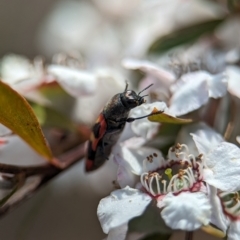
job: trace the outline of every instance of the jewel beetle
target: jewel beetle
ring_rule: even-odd
[[[130,118],[128,117],[130,110],[142,104],[146,101],[144,97],[148,95],[141,96],[140,94],[147,89],[153,85],[152,84],[145,88],[137,94],[132,90],[128,90],[128,85],[126,82],[126,86],[124,92],[114,95],[107,103],[98,117],[93,127],[91,132],[90,139],[87,144],[86,163],[85,168],[86,172],[89,172],[95,170],[101,166],[108,158],[111,152],[112,148],[118,140],[125,126],[126,122],[132,122],[138,119],[141,119],[158,113],[162,113],[162,111],[155,113],[151,113],[147,115],[136,118]]]

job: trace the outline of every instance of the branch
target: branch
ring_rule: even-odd
[[[11,210],[16,206],[33,196],[38,190],[52,179],[57,175],[79,161],[85,156],[84,145],[86,144],[82,144],[76,147],[69,151],[61,155],[57,160],[59,161],[59,165],[64,166],[64,168],[57,168],[52,165],[48,164],[37,166],[20,166],[4,164],[0,164],[0,172],[10,174],[20,174],[25,176],[25,180],[28,179],[31,181],[25,181],[25,184],[17,191],[12,195],[4,205],[0,207],[0,217],[1,217]]]

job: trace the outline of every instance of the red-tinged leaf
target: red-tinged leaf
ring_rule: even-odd
[[[37,119],[32,109],[27,101],[18,93],[6,84],[0,81],[0,123],[1,123],[10,129],[16,134],[18,135],[25,141],[37,152],[42,156],[48,160],[52,162],[53,157],[50,149],[47,144]]]
[[[163,112],[161,114],[158,109],[154,108],[152,112],[153,115],[149,116],[148,119],[149,121],[154,122],[166,123],[177,124],[187,124],[192,122],[192,119],[183,119],[179,118],[169,115],[168,114]]]

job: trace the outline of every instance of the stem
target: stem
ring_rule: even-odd
[[[233,133],[235,124],[236,124],[237,116],[238,109],[236,108],[238,107],[236,102],[234,101],[234,97],[232,96],[230,96],[230,118],[224,133],[224,138],[227,142],[230,139]]]
[[[185,240],[193,240],[193,232],[186,232],[185,236]]]
[[[63,154],[57,159],[54,161],[59,161],[59,165],[64,166],[64,168],[58,168],[50,164],[48,164],[37,166],[21,166],[4,164],[0,164],[0,172],[3,173],[22,175],[24,175],[26,180],[28,176],[29,177],[34,178],[30,182],[25,184],[0,208],[0,217],[1,217],[16,206],[23,202],[27,199],[33,196],[35,192],[36,192],[43,186],[47,183],[57,175],[79,161],[85,156],[84,145],[86,144],[82,144],[77,147]]]

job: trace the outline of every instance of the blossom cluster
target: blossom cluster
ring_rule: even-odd
[[[146,102],[131,110],[128,117],[137,120],[126,124],[102,169],[103,176],[91,174],[87,176],[88,184],[100,189],[98,182],[104,177],[106,181],[115,183],[104,191],[105,197],[100,200],[97,210],[97,216],[107,240],[139,239],[151,233],[173,235],[178,229],[187,233],[201,229],[213,236],[230,240],[240,240],[240,150],[237,146],[240,142],[240,135],[238,107],[240,102],[240,66],[239,41],[228,36],[239,36],[239,19],[227,12],[221,4],[211,2],[211,8],[197,1],[168,0],[164,1],[147,1],[142,0],[126,1],[93,1],[72,2],[67,5],[60,3],[42,25],[39,31],[39,45],[50,61],[45,61],[43,57],[36,57],[31,61],[27,57],[13,54],[4,56],[0,62],[0,80],[19,93],[31,103],[50,144],[54,142],[51,134],[59,135],[59,143],[71,131],[81,135],[80,127],[90,129],[108,100],[118,93],[124,92],[126,81],[130,85],[129,89],[139,92],[144,89]],[[205,19],[209,25],[216,24],[210,34],[201,36],[193,43],[179,46],[177,41],[175,46],[161,52],[159,45],[165,36],[169,37],[165,44],[172,39],[171,33],[177,32],[180,39],[182,25],[189,31],[189,23],[199,24],[198,19]],[[145,216],[149,206],[154,206],[154,210],[159,218],[159,228],[137,231],[133,231],[130,226],[138,217],[142,217],[145,224],[148,220]],[[0,132],[0,148],[2,156],[9,151],[13,133],[7,134]],[[50,109],[59,119],[49,120],[39,109]],[[147,116],[157,110],[159,114],[154,122],[151,118],[141,118]],[[226,22],[219,29],[215,30],[222,21],[230,22],[234,27],[229,28]],[[87,24],[80,29],[77,24],[88,18]],[[54,127],[52,133],[46,126],[50,122]],[[195,28],[200,29],[206,24],[202,23]],[[57,49],[61,49],[61,54],[56,54]],[[160,118],[160,112],[166,117]],[[188,11],[189,17],[184,16]]]

